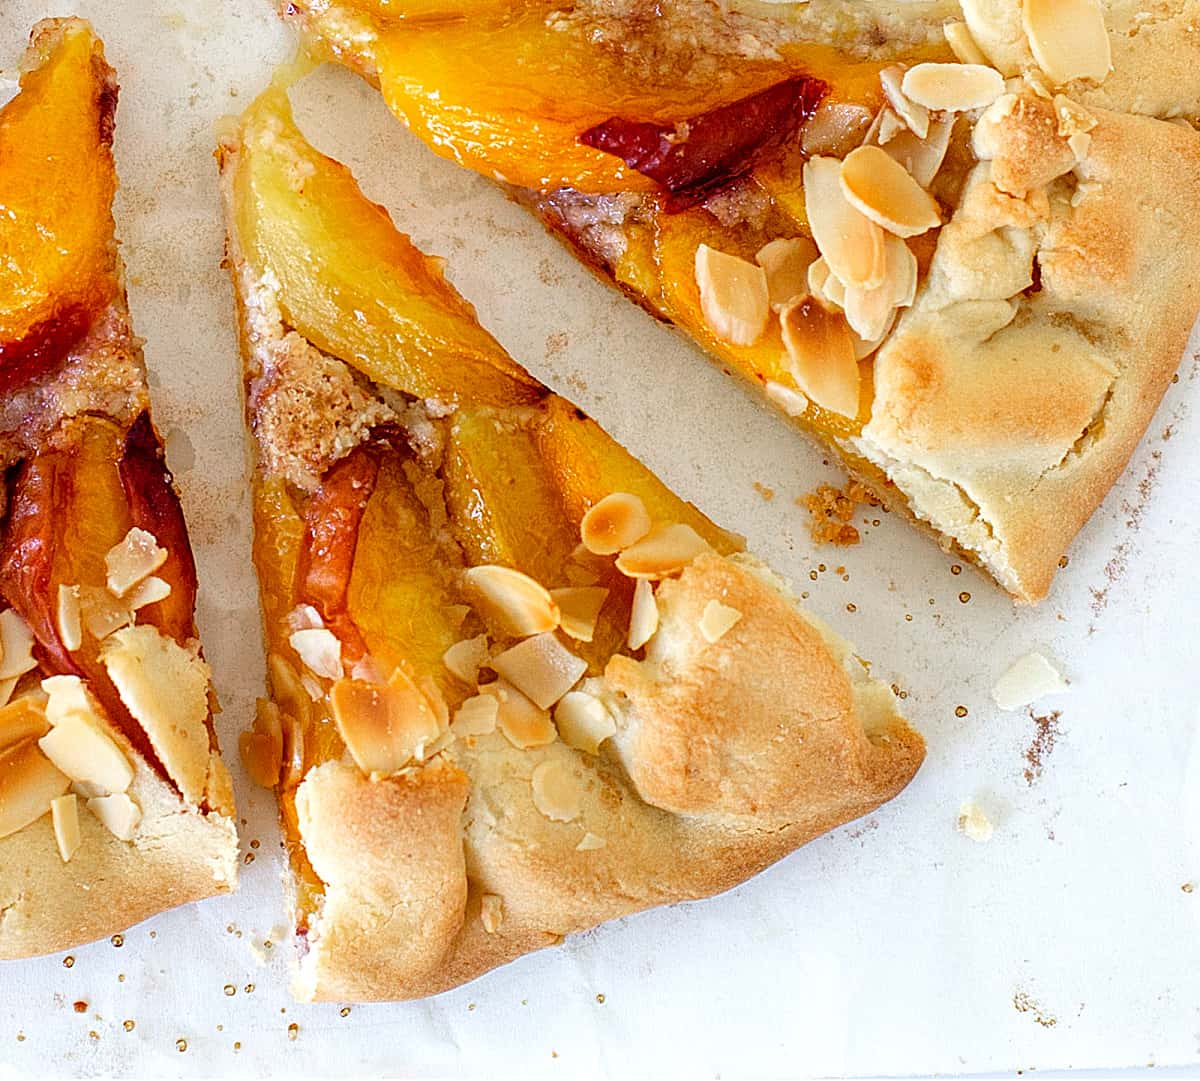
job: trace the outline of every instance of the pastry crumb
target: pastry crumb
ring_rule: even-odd
[[[879,502],[863,483],[855,479],[850,479],[843,490],[829,484],[821,484],[812,492],[798,499],[797,504],[806,508],[811,514],[810,532],[816,543],[849,546],[860,542],[859,530],[851,523],[859,504],[878,506]]]
[[[763,500],[769,502],[773,500],[775,496],[775,490],[755,480],[753,486],[754,490],[761,496]]]
[[[986,843],[991,840],[994,833],[994,825],[980,807],[973,801],[967,800],[960,807],[956,824],[957,830],[969,839],[978,843]]]

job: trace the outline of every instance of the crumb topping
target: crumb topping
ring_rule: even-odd
[[[855,479],[850,479],[843,490],[824,483],[799,501],[811,514],[810,530],[813,538],[818,544],[832,544],[840,546],[849,546],[859,543],[860,537],[858,530],[851,522],[859,504],[878,507],[879,503],[866,485]]]

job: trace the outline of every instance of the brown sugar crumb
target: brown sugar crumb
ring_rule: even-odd
[[[762,500],[769,502],[773,500],[775,496],[775,490],[757,481],[752,483],[754,490],[764,499]]]
[[[859,504],[877,506],[878,502],[863,483],[851,478],[843,490],[828,484],[821,484],[816,490],[797,500],[798,505],[805,507],[812,516],[810,527],[812,537],[817,543],[847,546],[859,543],[860,537],[859,531],[851,522]]]

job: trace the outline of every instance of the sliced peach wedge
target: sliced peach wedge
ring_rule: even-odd
[[[296,928],[305,945],[297,990],[304,998],[407,998],[448,987],[531,948],[526,930],[506,939],[492,891],[506,888],[507,926],[535,929],[534,940],[663,900],[661,886],[628,879],[626,845],[662,829],[681,804],[640,784],[628,744],[643,680],[663,681],[662,769],[690,785],[714,746],[761,728],[745,748],[717,749],[717,774],[737,763],[775,775],[781,833],[812,819],[791,804],[798,788],[779,748],[846,773],[821,783],[819,819],[830,824],[894,794],[920,763],[921,740],[898,719],[887,688],[867,682],[845,646],[805,619],[743,551],[744,542],[686,502],[576,407],[526,374],[475,324],[470,309],[341,168],[302,141],[281,86],[274,86],[229,129],[218,153],[229,222],[228,255],[240,309],[250,425],[257,442],[254,557],[263,597],[270,695],[241,744],[253,777],[276,790],[296,880]],[[743,782],[706,776],[707,805],[687,806],[678,849],[665,854],[672,880],[702,845],[718,864],[758,826],[759,786],[727,816],[722,795]],[[769,664],[816,666],[798,705],[773,692],[744,711],[741,701],[762,688],[735,689],[742,635],[766,635],[749,652]],[[563,921],[521,911],[517,881],[566,899]],[[753,865],[778,857],[813,833],[808,825]],[[835,752],[812,734],[836,715]],[[413,943],[436,960],[414,974]],[[715,835],[694,824],[711,811],[722,824]],[[681,897],[713,892],[712,884],[683,887]],[[580,868],[580,890],[557,878]],[[597,829],[580,829],[585,803]]]

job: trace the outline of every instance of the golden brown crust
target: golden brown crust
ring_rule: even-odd
[[[564,936],[647,907],[710,896],[744,881],[807,841],[895,796],[909,782],[925,755],[923,740],[898,716],[890,689],[868,680],[846,644],[805,618],[753,560],[704,557],[663,589],[663,623],[645,662],[614,658],[603,692],[619,711],[618,734],[598,758],[560,742],[520,751],[498,733],[455,743],[437,760],[392,779],[372,783],[349,764],[328,763],[308,773],[298,796],[301,834],[310,859],[326,885],[324,908],[312,923],[294,990],[301,999],[361,1001],[421,997],[455,986],[525,953],[555,944]],[[533,803],[532,775],[542,763],[558,763],[573,775],[582,795],[580,814],[569,822],[550,821]],[[696,626],[705,604],[716,598],[744,613],[741,621],[716,643],[708,643]],[[503,915],[496,930],[488,932],[479,913],[484,894],[499,899]],[[578,848],[587,836],[603,839],[601,848]]]

